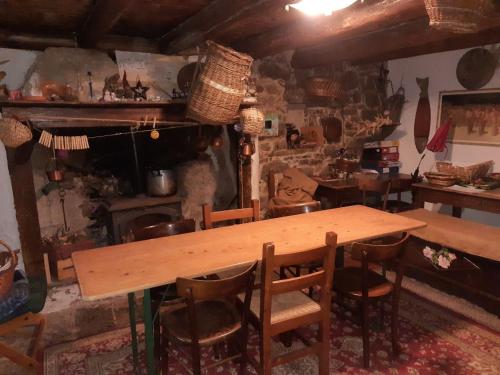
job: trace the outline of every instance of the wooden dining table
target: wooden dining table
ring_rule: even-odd
[[[134,309],[134,293],[144,291],[143,301],[147,370],[149,375],[156,373],[154,356],[153,323],[150,289],[157,286],[174,283],[177,277],[195,277],[228,270],[261,259],[263,243],[274,242],[277,253],[292,253],[324,246],[326,233],[332,231],[338,235],[338,246],[411,230],[426,226],[424,222],[358,205],[346,207],[219,228],[150,240],[136,242],[76,252],[72,254],[75,269],[83,300],[90,301],[127,294],[129,295],[129,308]],[[137,342],[134,319],[131,323],[133,341]],[[134,347],[134,362],[137,363],[137,346]]]

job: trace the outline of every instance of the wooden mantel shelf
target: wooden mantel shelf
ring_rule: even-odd
[[[115,127],[119,126],[130,127],[148,120],[148,125],[152,125],[153,119],[156,118],[158,126],[189,126],[198,125],[198,123],[185,117],[186,105],[186,100],[177,100],[166,102],[143,101],[139,102],[130,101],[116,102],[75,102],[53,101],[30,101],[20,100],[18,101],[0,101],[0,109],[5,117],[15,117],[22,121],[28,120],[33,123],[39,128],[68,128],[91,127]],[[247,104],[243,103],[240,107],[247,107],[254,104]]]

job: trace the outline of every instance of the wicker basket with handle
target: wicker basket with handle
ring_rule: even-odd
[[[461,182],[468,184],[472,183],[476,179],[486,176],[490,169],[494,164],[493,160],[480,163],[466,166],[460,166],[454,165],[449,162],[436,162],[436,167],[437,171],[441,173],[445,173],[453,175]]]
[[[12,288],[14,276],[15,269],[17,265],[18,259],[16,253],[4,242],[0,239],[0,245],[8,251],[0,251],[0,298],[6,297]]]
[[[430,26],[440,30],[449,31],[456,33],[475,33],[478,29],[479,23],[494,9],[492,0],[425,0],[425,5],[430,21]]]
[[[250,68],[253,60],[250,56],[219,45],[209,40],[206,61],[197,79],[194,83],[187,107],[186,116],[201,123],[215,125],[226,125],[234,122],[237,118],[238,110],[246,92],[247,80],[250,74]]]
[[[14,148],[18,147],[32,139],[32,133],[29,127],[23,124],[17,120],[13,118],[0,118],[0,141],[2,141],[5,146],[9,147]]]
[[[253,135],[259,135],[262,131],[264,127],[265,119],[263,112],[258,109],[254,107],[246,108],[240,111],[240,119],[242,127],[242,132]]]

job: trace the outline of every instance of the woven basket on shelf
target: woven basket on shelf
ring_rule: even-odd
[[[425,172],[424,175],[428,181],[430,183],[429,184],[437,186],[448,187],[454,185],[457,181],[457,179],[455,175],[446,173],[432,172]]]
[[[262,111],[254,107],[246,108],[240,111],[240,120],[243,132],[248,134],[255,135],[259,135],[262,131],[264,127],[265,121],[265,117]]]
[[[5,298],[10,291],[13,283],[14,274],[17,264],[17,256],[15,252],[4,242],[0,240],[0,245],[6,249],[7,251],[0,252],[0,298]]]
[[[437,29],[459,33],[473,33],[477,31],[479,23],[493,10],[493,2],[490,0],[425,0],[426,9],[429,16],[431,26]]]
[[[250,73],[251,64],[253,60],[250,56],[219,45],[213,42],[209,41],[206,62],[193,86],[190,98],[187,107],[186,116],[202,123],[214,125],[226,125],[232,123],[236,119],[241,102],[246,92],[246,80]]]
[[[343,91],[342,86],[339,81],[331,78],[310,78],[306,84],[306,90],[309,95],[325,97],[339,98],[343,96]]]
[[[32,136],[31,130],[25,125],[15,119],[11,118],[0,118],[0,141],[2,141],[5,146],[15,148],[31,140]]]
[[[482,177],[486,176],[491,167],[493,166],[494,162],[492,160],[484,162],[467,166],[456,166],[449,162],[436,162],[436,168],[438,172],[450,174],[455,176],[457,180],[464,183],[469,184],[475,180]]]

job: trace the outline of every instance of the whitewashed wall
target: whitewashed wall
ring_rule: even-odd
[[[406,94],[407,102],[404,107],[401,120],[402,124],[390,138],[400,140],[400,158],[403,164],[402,171],[408,174],[414,170],[420,157],[414,145],[413,129],[416,110],[419,97],[419,89],[416,83],[416,77],[430,77],[429,92],[429,98],[431,106],[431,138],[435,131],[437,123],[439,95],[440,91],[463,90],[456,77],[456,67],[460,58],[468,50],[466,49],[389,61],[388,66],[390,73],[389,77],[397,88],[402,79]],[[445,159],[455,162],[479,162],[489,160],[495,160],[494,171],[500,171],[500,146],[485,146],[454,144],[448,144],[448,152]],[[464,210],[463,217],[473,220],[500,226],[500,219],[498,215],[472,210]],[[427,151],[421,169],[421,173],[429,170],[434,164],[436,157],[432,152]],[[497,69],[493,78],[484,88],[500,88],[500,69]],[[449,212],[447,208],[441,208],[435,204],[434,210],[440,209]],[[444,153],[437,156],[440,160],[445,156]]]
[[[6,154],[4,147],[0,140],[0,238],[16,249],[20,247],[18,227],[15,212],[11,183],[8,170]],[[1,83],[6,84],[10,90],[21,88],[24,82],[25,75],[37,56],[38,52],[0,48],[0,61],[9,60],[7,64],[0,65],[0,71],[6,71],[7,75]]]

